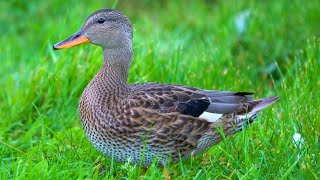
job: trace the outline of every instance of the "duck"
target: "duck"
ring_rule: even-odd
[[[133,84],[128,84],[128,73],[133,57],[132,41],[133,37],[133,28],[129,18],[122,13],[114,9],[103,9],[95,12],[90,15],[79,30],[68,38],[54,45],[53,50],[65,49],[82,44],[89,43],[102,47],[103,64],[97,73],[85,88],[79,102],[78,112],[81,124],[87,138],[96,149],[104,155],[123,163],[129,162],[147,167],[156,162],[166,167],[169,163],[176,163],[180,161],[202,153],[221,142],[225,137],[229,137],[241,131],[255,121],[261,111],[278,100],[279,96],[257,99],[253,99],[251,92],[236,92],[230,91],[208,90],[188,86],[171,84],[162,84],[153,82]]]

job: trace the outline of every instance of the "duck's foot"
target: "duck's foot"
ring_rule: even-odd
[[[163,170],[163,171],[162,175],[165,180],[170,180],[170,173],[169,169],[164,167]],[[142,172],[140,176],[140,180],[142,180],[148,169],[148,167],[142,167]]]

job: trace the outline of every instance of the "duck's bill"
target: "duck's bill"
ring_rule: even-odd
[[[55,50],[61,49],[68,48],[82,44],[84,44],[90,42],[90,40],[81,32],[83,31],[78,31],[78,32],[74,34],[70,37],[54,45],[53,48]]]

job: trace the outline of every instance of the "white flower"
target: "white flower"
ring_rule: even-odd
[[[295,133],[292,138],[293,142],[296,148],[297,147],[301,147],[304,143],[304,139],[301,135],[300,133]]]
[[[246,10],[244,11],[243,11],[237,14],[234,20],[235,22],[236,28],[239,34],[240,34],[244,33],[247,29],[247,24],[246,22],[251,13],[251,11],[250,10]]]

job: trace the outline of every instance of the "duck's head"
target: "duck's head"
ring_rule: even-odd
[[[124,48],[132,45],[132,26],[130,20],[124,15],[116,10],[110,9],[105,9],[94,12],[90,15],[85,22],[81,29],[70,37],[54,45],[53,49],[57,50],[58,49],[63,49],[90,42],[91,43],[100,46],[105,49],[120,48]]]

